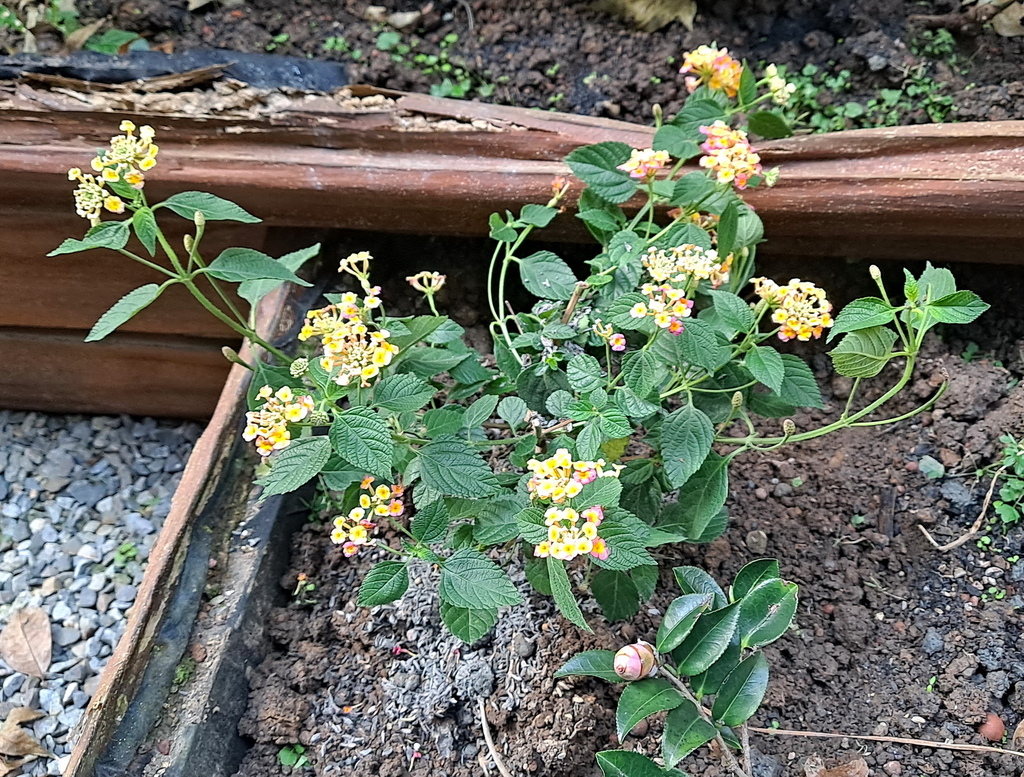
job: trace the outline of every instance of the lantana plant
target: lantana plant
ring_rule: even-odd
[[[708,542],[727,528],[728,465],[737,457],[851,427],[887,423],[873,415],[910,381],[925,332],[938,323],[967,323],[987,308],[971,291],[957,291],[950,272],[929,267],[920,278],[907,277],[904,302],[893,302],[875,271],[880,296],[856,301],[835,317],[824,290],[796,278],[784,283],[752,276],[763,225],[739,195],[746,189],[773,184],[779,171],[765,170],[747,132],[784,135],[780,118],[757,105],[784,101],[789,87],[774,74],[759,80],[724,51],[704,47],[686,57],[683,67],[691,94],[680,114],[667,121],[657,109],[652,148],[639,149],[611,141],[578,148],[565,159],[576,180],[557,179],[546,202],[490,217],[495,248],[487,270],[494,361],[465,345],[462,327],[437,311],[435,297],[446,278],[428,269],[407,279],[426,299],[431,315],[397,315],[385,306],[369,253],[356,253],[340,262],[341,290],[306,315],[295,354],[287,354],[261,339],[227,285],[252,307],[282,282],[310,285],[295,274],[318,246],[275,259],[252,249],[230,248],[208,263],[201,254],[204,230],[212,220],[258,221],[241,207],[208,193],[184,192],[150,205],[143,187],[158,158],[152,130],[129,123],[92,162],[95,175],[72,170],[79,213],[93,225],[82,240],[66,240],[53,254],[112,248],[163,276],[120,299],[98,322],[87,339],[104,338],[174,285],[183,284],[212,314],[264,350],[269,361],[254,359],[245,436],[259,456],[262,497],[291,492],[313,482],[332,511],[329,535],[347,557],[370,551],[379,558],[359,588],[359,603],[376,606],[399,599],[409,586],[408,561],[425,560],[438,568],[442,621],[463,640],[473,643],[492,627],[500,610],[523,600],[504,568],[522,564],[533,587],[552,596],[566,619],[589,630],[577,593],[591,593],[610,620],[630,617],[653,594],[658,576],[654,548],[680,542]],[[799,407],[824,408],[814,376],[802,359],[773,346],[818,338],[842,338],[831,354],[836,371],[855,379],[849,400],[837,419],[819,428],[798,429],[791,417]],[[578,198],[577,214],[600,246],[582,277],[552,251],[524,252],[525,240],[560,216],[570,193]],[[904,363],[892,386],[870,402],[859,397],[860,381],[876,377],[891,360]],[[195,224],[180,250],[172,246],[156,219],[169,211]],[[515,276],[538,300],[530,310],[512,311],[506,292]],[[127,247],[133,233],[141,248]]]

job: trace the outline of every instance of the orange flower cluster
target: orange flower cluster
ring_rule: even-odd
[[[742,64],[730,56],[727,49],[719,49],[704,45],[684,55],[683,64],[679,72],[688,75],[685,82],[688,92],[692,93],[702,84],[710,89],[723,92],[731,99],[737,97],[742,73]]]
[[[733,184],[739,189],[746,188],[751,178],[763,174],[759,156],[749,142],[745,131],[732,129],[725,123],[720,120],[709,126],[699,127],[700,132],[708,138],[700,147],[705,153],[698,164],[714,173],[718,182],[725,184]]]
[[[274,392],[271,386],[267,385],[259,390],[257,397],[265,401],[261,408],[247,413],[247,424],[243,432],[243,438],[246,442],[255,440],[257,452],[264,457],[269,456],[273,451],[282,449],[290,445],[291,437],[288,425],[305,419],[313,412],[315,407],[313,398],[307,395],[295,396],[291,388],[283,387]]]
[[[398,517],[404,513],[404,505],[401,499],[404,489],[398,485],[393,486],[381,485],[373,488],[373,476],[367,476],[362,480],[361,489],[367,492],[360,495],[359,504],[346,515],[335,517],[331,538],[334,543],[343,545],[343,552],[346,557],[351,557],[358,552],[359,547],[371,543],[370,533],[376,526],[370,516],[385,516]]]
[[[778,336],[783,342],[795,339],[802,341],[820,337],[824,329],[832,326],[834,322],[831,316],[832,305],[826,298],[826,292],[812,283],[793,278],[788,284],[781,286],[769,279],[762,277],[753,279],[755,293],[773,308],[772,321],[780,326]]]
[[[632,178],[649,182],[653,180],[659,171],[669,164],[671,158],[667,151],[655,151],[651,149],[633,149],[629,160],[616,168],[628,173]]]
[[[570,507],[562,509],[552,505],[545,513],[545,523],[548,527],[548,539],[535,546],[534,554],[538,557],[546,557],[550,556],[563,561],[569,561],[580,555],[588,554],[603,560],[609,557],[610,551],[605,540],[598,536],[598,529],[604,518],[603,509],[599,506],[593,506],[579,512]],[[578,522],[580,518],[584,519],[582,525]]]

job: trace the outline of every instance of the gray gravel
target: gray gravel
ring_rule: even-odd
[[[59,758],[37,760],[23,770],[28,775],[60,775],[74,739],[74,729],[97,686],[99,674],[124,630],[126,616],[136,596],[147,557],[170,506],[171,496],[200,428],[197,424],[122,417],[91,417],[0,411],[0,625],[5,624],[15,609],[39,606],[50,615],[54,655],[47,678],[42,681],[14,672],[0,659],[0,720],[14,707],[27,706],[47,713],[31,727],[36,737]]]

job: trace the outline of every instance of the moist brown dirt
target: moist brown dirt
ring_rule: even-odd
[[[866,100],[883,88],[898,89],[914,71],[929,77],[954,99],[960,120],[1024,117],[1024,84],[1021,80],[1024,38],[1002,38],[972,18],[969,7],[950,0],[911,2],[904,0],[701,0],[693,32],[676,22],[652,33],[638,31],[627,21],[598,11],[592,0],[342,0],[258,0],[242,4],[210,2],[189,13],[185,0],[81,0],[76,4],[85,19],[107,17],[120,28],[140,32],[154,44],[171,45],[175,50],[214,47],[346,61],[352,82],[423,92],[453,73],[427,73],[410,60],[414,54],[439,55],[446,36],[458,36],[448,47],[451,62],[464,70],[475,87],[493,85],[493,93],[481,100],[613,117],[648,123],[653,102],[675,113],[686,93],[677,74],[679,53],[712,40],[753,62],[770,61],[798,68],[812,62],[827,71],[850,70],[853,84],[842,100]],[[384,9],[382,13],[422,11],[422,15],[403,32],[405,43],[417,39],[417,48],[400,63],[375,45],[380,31],[392,29],[369,18],[368,5]],[[956,40],[956,59],[921,53],[920,33],[934,27],[948,28]],[[926,123],[930,118],[913,100],[899,109],[900,123]],[[339,39],[344,39],[347,51],[337,51]],[[826,90],[819,101],[833,100]]]
[[[255,743],[237,775],[255,777],[295,773],[278,762],[282,746],[301,742],[314,775],[431,775],[453,777],[496,773],[481,726],[481,700],[497,751],[511,775],[596,776],[595,752],[619,746],[614,733],[614,708],[620,688],[590,678],[552,679],[553,672],[579,649],[610,648],[654,635],[660,614],[675,595],[671,567],[696,563],[726,582],[751,558],[780,557],[784,576],[801,585],[801,605],[791,631],[767,651],[773,672],[767,698],[752,722],[762,727],[988,744],[977,730],[992,712],[1011,730],[1024,718],[1024,641],[1020,611],[1024,604],[1024,527],[992,531],[993,545],[982,551],[974,541],[943,554],[928,544],[918,526],[926,527],[941,542],[960,536],[978,515],[989,480],[975,471],[998,457],[1000,434],[1024,434],[1024,387],[1020,386],[1024,322],[1015,308],[1024,272],[956,266],[962,287],[976,288],[994,307],[981,321],[946,338],[930,337],[916,379],[890,412],[894,416],[927,399],[947,375],[950,387],[934,410],[894,426],[856,429],[768,454],[744,456],[732,469],[729,530],[710,545],[663,549],[660,589],[643,613],[626,622],[610,624],[584,605],[595,633],[584,634],[563,619],[513,571],[528,603],[503,612],[496,629],[471,648],[444,634],[437,617],[436,573],[425,565],[413,569],[410,591],[397,604],[366,610],[355,605],[359,580],[376,558],[345,559],[328,540],[328,527],[312,522],[294,536],[282,591],[292,593],[298,573],[307,574],[317,587],[306,602],[293,601],[275,610],[268,626],[277,649],[251,673],[250,707],[239,728]],[[978,777],[1020,774],[1021,759],[847,739],[821,740],[755,734],[759,775],[803,777],[807,760],[821,757],[827,767],[863,758],[871,775]],[[821,343],[807,350],[824,389],[827,409],[797,416],[798,427],[810,428],[839,413],[850,392],[850,381],[830,375]],[[817,266],[804,273],[844,300],[861,293],[865,266]],[[728,773],[706,748],[680,765],[691,775],[722,777]],[[656,715],[625,740],[626,748],[656,748],[662,720]],[[946,476],[931,481],[917,469],[925,454],[945,464]],[[762,267],[770,275],[789,278],[787,266]],[[873,391],[895,378],[888,370]]]

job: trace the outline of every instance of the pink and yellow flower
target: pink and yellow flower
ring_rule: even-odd
[[[309,395],[296,396],[290,387],[283,387],[274,392],[271,386],[262,386],[257,395],[258,399],[266,400],[260,408],[246,413],[247,423],[242,436],[246,442],[255,440],[256,449],[260,456],[269,456],[273,451],[282,449],[290,445],[291,435],[288,425],[303,421],[314,411],[314,399]]]
[[[372,544],[371,532],[378,526],[369,516],[379,516],[400,517],[404,512],[404,505],[401,499],[404,489],[399,485],[390,486],[383,484],[373,487],[375,477],[367,475],[360,484],[360,489],[366,493],[360,494],[358,506],[351,509],[347,515],[340,515],[334,519],[334,526],[331,536],[332,542],[343,545],[343,552],[346,557],[354,556],[362,546]]]
[[[570,507],[562,508],[550,506],[545,513],[545,524],[548,528],[548,539],[535,547],[534,554],[538,557],[546,557],[550,556],[563,561],[570,561],[578,556],[587,554],[603,560],[609,557],[610,551],[605,541],[598,536],[598,529],[604,517],[603,510],[600,506],[593,506],[579,512]]]
[[[632,178],[648,182],[652,181],[660,170],[670,163],[671,158],[667,151],[655,151],[651,149],[632,149],[629,161],[617,166],[617,169],[627,172]]]
[[[604,459],[593,461],[574,461],[566,448],[557,450],[554,456],[544,460],[531,459],[526,466],[533,474],[528,482],[527,487],[533,501],[549,501],[556,505],[562,504],[580,494],[583,486],[601,477],[617,477],[622,469],[621,465],[608,466]]]
[[[739,189],[746,188],[751,178],[763,174],[759,155],[749,142],[746,133],[741,130],[731,128],[720,120],[709,126],[700,127],[699,131],[708,138],[700,147],[706,153],[699,161],[700,166],[712,172],[719,183],[735,185]]]
[[[701,84],[713,90],[724,92],[730,98],[735,98],[738,94],[743,64],[730,56],[727,49],[719,49],[704,45],[685,54],[682,66],[679,72],[687,75],[685,82],[688,92],[693,93]]]
[[[794,339],[805,341],[815,338],[820,338],[824,329],[833,326],[834,321],[831,315],[832,305],[826,298],[826,292],[812,283],[793,278],[788,284],[781,286],[769,279],[762,277],[752,279],[755,293],[765,301],[773,310],[771,320],[779,326],[778,338],[784,342]]]

